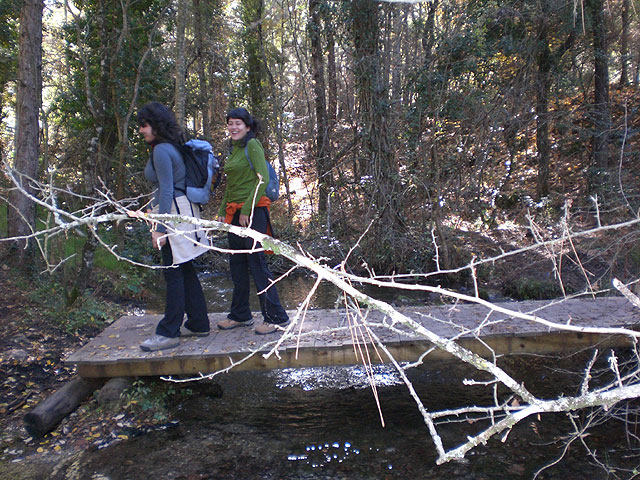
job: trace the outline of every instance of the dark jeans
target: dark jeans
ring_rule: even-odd
[[[276,287],[270,283],[273,277],[267,266],[264,252],[249,253],[230,254],[230,269],[234,287],[231,308],[227,318],[236,321],[247,321],[251,319],[252,315],[249,302],[250,286],[250,273],[253,277],[257,292],[261,292],[269,287],[266,291],[260,294],[259,299],[264,322],[276,324],[287,322],[289,317],[280,302]],[[254,210],[251,228],[265,234],[270,223],[268,209],[264,207],[256,207]],[[228,233],[229,248],[235,250],[250,250],[253,246],[253,239],[238,236],[232,233]],[[240,211],[236,211],[232,221],[232,225],[239,225]]]
[[[157,324],[156,334],[171,338],[178,337],[186,311],[187,319],[185,325],[188,329],[198,332],[209,331],[210,327],[204,295],[192,261],[188,261],[172,268],[163,269],[167,289],[164,318]],[[168,240],[161,250],[163,265],[167,266],[172,264],[173,260],[170,244]]]

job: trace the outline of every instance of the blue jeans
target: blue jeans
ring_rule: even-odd
[[[250,273],[253,277],[257,292],[261,292],[269,287],[266,291],[259,295],[259,299],[263,318],[266,323],[278,324],[287,322],[289,318],[283,307],[281,306],[276,286],[271,284],[273,277],[267,266],[264,252],[257,252],[252,254],[242,253],[230,254],[230,269],[234,287],[231,308],[227,318],[236,321],[247,321],[251,319],[252,315],[249,302],[250,286]],[[254,210],[251,228],[262,233],[267,233],[267,228],[271,226],[267,207],[255,207]],[[228,233],[229,248],[233,250],[248,250],[252,248],[254,243],[253,239],[239,236],[232,233]],[[239,225],[240,210],[233,216],[232,225]]]
[[[156,334],[168,337],[174,338],[179,336],[185,312],[188,316],[185,325],[189,330],[199,332],[209,331],[210,327],[204,295],[192,261],[188,261],[172,268],[163,269],[167,289],[164,318],[157,324]],[[173,258],[169,241],[161,248],[163,266],[172,265]]]

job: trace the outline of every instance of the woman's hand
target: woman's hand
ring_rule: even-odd
[[[161,249],[161,247],[165,245],[167,240],[166,238],[166,234],[161,232],[155,231],[151,231],[152,237],[152,242],[153,248],[156,248]]]
[[[248,215],[240,214],[239,218],[239,222],[240,226],[245,227],[249,227],[250,223],[250,219]]]

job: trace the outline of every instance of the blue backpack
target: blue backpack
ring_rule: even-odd
[[[265,194],[272,202],[276,201],[279,197],[279,177],[277,173],[274,168],[269,161],[266,161],[267,168],[269,173],[269,177],[266,188]],[[255,169],[250,159],[248,151],[248,143],[245,147],[245,155],[250,165],[251,168],[255,173]]]
[[[222,176],[218,174],[214,184],[213,181],[213,176],[219,172],[220,161],[214,154],[211,145],[207,142],[203,140],[192,139],[181,146],[177,146],[182,155],[185,166],[185,179],[186,189],[185,194],[190,202],[202,205],[206,204],[209,200],[211,191],[216,189],[219,184]]]

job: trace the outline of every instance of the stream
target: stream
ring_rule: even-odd
[[[515,426],[503,442],[498,437],[468,453],[464,460],[437,466],[433,443],[413,400],[394,372],[387,366],[378,366],[374,371],[380,405],[379,410],[363,369],[358,367],[287,369],[267,373],[237,372],[218,377],[213,381],[188,384],[194,392],[174,407],[176,423],[165,429],[148,433],[107,447],[86,452],[77,461],[78,478],[107,479],[128,479],[151,478],[176,479],[442,479],[495,480],[532,478],[535,471],[559,457],[562,451],[561,436],[571,429],[566,415],[552,414],[528,419]],[[479,405],[491,403],[492,389],[462,386],[462,379],[478,377],[469,369],[452,361],[411,371],[411,381],[428,409],[454,408],[471,402]],[[539,479],[612,479],[590,460],[578,444],[566,452],[562,462],[539,475]],[[618,461],[628,452],[623,442],[613,441],[625,437],[615,425],[604,426],[588,442],[605,458]],[[445,447],[454,447],[487,423],[462,421],[438,427]],[[557,390],[559,384],[550,378],[556,360],[532,365],[527,373],[532,387],[539,384],[539,390]],[[524,369],[532,361],[519,359],[508,367]],[[223,395],[217,396],[218,385],[222,387]]]
[[[423,419],[398,374],[390,366],[378,365],[375,369],[375,383],[380,409],[362,366],[274,370],[270,372],[231,372],[209,381],[181,384],[180,388],[190,388],[194,392],[175,406],[176,424],[82,455],[79,478],[266,479],[445,479],[493,480],[532,478],[538,469],[562,456],[565,435],[572,430],[567,415],[554,414],[532,417],[516,425],[507,436],[495,438],[468,453],[464,460],[437,466],[435,448]],[[483,386],[464,386],[463,381],[468,378],[485,379],[469,366],[453,361],[429,363],[408,372],[414,387],[428,410],[449,409],[467,405],[487,405],[493,402],[494,388]],[[523,356],[510,357],[500,365],[518,378],[526,378],[527,387],[536,394],[548,398],[559,393],[574,394],[579,385],[580,373],[590,357],[587,352],[566,358]],[[612,478],[576,444],[565,452],[562,461],[539,474],[538,479],[598,479]],[[611,462],[635,463],[626,443],[614,441],[624,438],[621,423],[609,422],[592,433],[591,446]],[[202,281],[210,311],[225,311],[231,299],[232,283],[226,276],[203,275]],[[294,309],[303,301],[315,280],[307,277],[290,277],[279,283],[279,294],[285,308]],[[445,448],[455,447],[488,423],[461,421],[438,426]],[[367,294],[394,304],[427,304],[435,300],[423,292],[398,292],[366,286]],[[325,282],[318,290],[312,301],[311,308],[332,308],[340,297],[337,289]],[[253,309],[259,312],[256,295],[252,295]],[[498,389],[496,394],[502,398],[509,393]],[[161,302],[149,308],[162,311]],[[221,385],[224,394],[215,395]]]
[[[273,370],[269,372],[232,372],[208,380],[175,385],[177,389],[189,389],[189,394],[177,396],[171,407],[174,421],[156,430],[132,435],[98,447],[94,446],[56,465],[50,475],[36,478],[109,480],[122,479],[302,479],[307,480],[432,479],[494,480],[529,479],[542,467],[563,459],[538,475],[538,479],[582,480],[586,479],[633,478],[639,450],[628,446],[622,422],[610,421],[590,431],[585,440],[605,464],[629,469],[615,477],[588,455],[578,441],[565,451],[565,436],[573,430],[567,414],[550,414],[528,417],[507,432],[470,451],[463,460],[437,466],[435,446],[413,398],[395,370],[385,365],[374,366],[375,396],[365,370],[360,366]],[[464,385],[464,379],[488,380],[466,364],[453,360],[427,363],[407,372],[427,411],[450,409],[472,405],[492,405],[495,395],[501,402],[510,395],[506,390],[485,385]],[[531,392],[545,399],[562,393],[573,396],[580,387],[581,373],[592,354],[584,352],[568,357],[509,356],[499,363],[507,372],[524,381]],[[454,448],[489,424],[485,420],[469,421],[461,417],[457,421],[438,425],[438,432],[446,449]],[[227,277],[203,274],[202,281],[210,311],[225,311],[230,300],[233,285]],[[308,277],[285,278],[278,287],[285,308],[294,309],[302,302],[314,281]],[[399,295],[384,289],[368,288],[367,293],[395,304],[425,304],[436,300],[422,292]],[[334,287],[322,285],[313,299],[312,308],[333,308],[340,294]],[[162,312],[161,297],[149,303],[149,312]],[[581,411],[573,420],[579,423],[584,415]],[[253,311],[259,311],[256,297]]]

